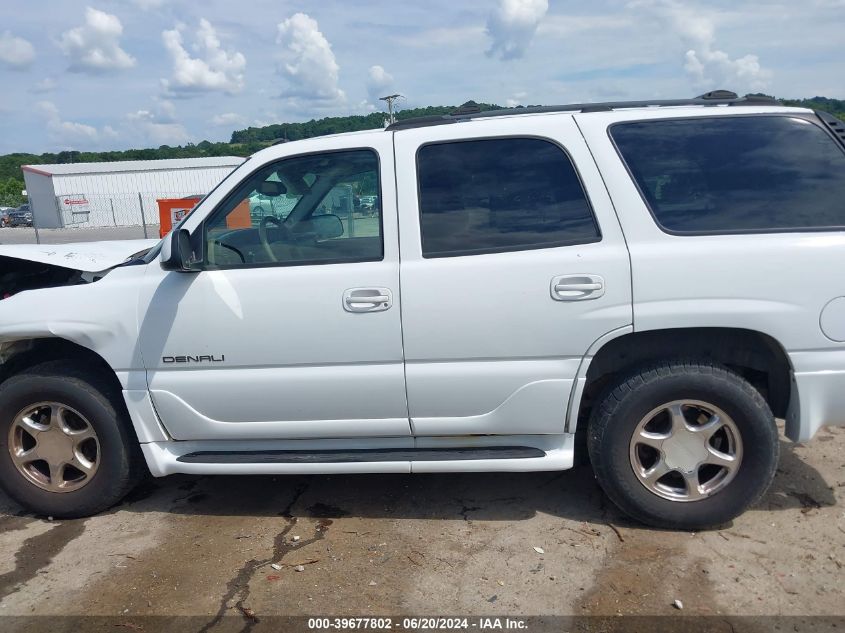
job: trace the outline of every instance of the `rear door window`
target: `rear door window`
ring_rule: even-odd
[[[659,225],[667,232],[682,234],[762,232],[845,228],[845,152],[826,131],[808,120],[786,116],[724,116],[687,119],[643,121],[617,124],[611,127],[610,134]]]
[[[600,234],[580,180],[568,155],[557,144],[537,138],[502,138],[440,143],[423,146],[418,153],[419,198],[423,257],[429,258],[501,252],[552,247],[599,241]]]

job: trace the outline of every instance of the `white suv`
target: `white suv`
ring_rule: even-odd
[[[119,501],[142,473],[245,474],[564,470],[583,452],[608,496],[628,514],[651,525],[695,529],[727,522],[761,497],[776,471],[779,444],[776,417],[791,440],[809,440],[822,424],[845,425],[845,126],[828,115],[720,92],[690,100],[532,108],[484,113],[465,108],[450,116],[401,121],[385,129],[285,143],[260,151],[236,169],[160,244],[115,243],[0,248],[0,483],[10,496],[37,513],[63,517],[93,514]],[[258,191],[296,201],[286,218],[243,213]],[[351,196],[376,196],[375,214],[331,211]]]

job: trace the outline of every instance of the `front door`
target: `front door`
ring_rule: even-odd
[[[286,157],[255,166],[193,233],[194,243],[202,245],[201,273],[165,272],[155,263],[148,268],[146,297],[142,299],[139,339],[151,395],[161,420],[174,439],[339,438],[357,436],[406,436],[410,434],[404,384],[400,312],[398,242],[391,137],[386,134],[363,147],[357,139],[333,143],[333,150]]]
[[[558,115],[480,120],[471,123],[403,131],[395,134],[401,236],[403,323],[408,401],[413,431],[418,436],[478,434],[563,434],[568,400],[583,357],[593,343],[612,330],[632,325],[629,255],[600,174],[571,116]],[[458,127],[463,137],[454,138]]]

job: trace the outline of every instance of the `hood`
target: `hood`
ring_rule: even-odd
[[[6,257],[45,264],[85,272],[100,272],[114,267],[124,262],[132,256],[150,249],[159,242],[155,239],[142,239],[138,240],[124,240],[61,244],[26,244],[0,245],[0,257]]]

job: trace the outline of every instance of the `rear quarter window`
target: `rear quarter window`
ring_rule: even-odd
[[[615,124],[610,129],[611,137],[657,222],[666,232],[682,234],[761,232],[845,229],[845,152],[825,130],[807,120],[788,116],[740,116],[646,121]]]

